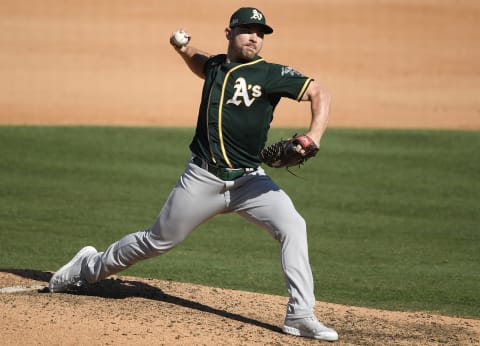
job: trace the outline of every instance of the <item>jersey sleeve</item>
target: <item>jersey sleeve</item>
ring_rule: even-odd
[[[220,54],[211,56],[210,57],[205,63],[203,67],[203,71],[206,76],[210,70],[220,64],[225,60],[226,55],[224,54]]]
[[[267,94],[294,99],[300,101],[309,85],[314,79],[305,76],[291,67],[277,64],[269,64],[269,67],[267,81]]]

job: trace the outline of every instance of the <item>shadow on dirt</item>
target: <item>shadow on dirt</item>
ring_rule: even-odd
[[[7,268],[9,269],[0,268],[0,272],[6,273],[10,273],[27,279],[30,279],[38,281],[45,281],[47,284],[48,282],[52,276],[52,272],[46,272],[37,270],[25,269],[21,269]]]
[[[138,281],[130,280],[116,279],[107,279],[79,290],[67,292],[69,294],[100,297],[110,299],[123,299],[133,297],[137,297],[164,302],[217,315],[226,318],[264,328],[277,333],[283,333],[279,327],[237,314],[216,308],[190,300],[164,293],[160,288]],[[52,275],[52,272],[47,272],[28,269],[4,269],[0,268],[0,272],[9,273],[25,278],[40,281],[44,281],[46,286]],[[46,287],[38,291],[40,293],[50,293]]]

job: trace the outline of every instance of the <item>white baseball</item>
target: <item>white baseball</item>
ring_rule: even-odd
[[[188,36],[185,32],[181,31],[176,31],[173,36],[173,38],[175,45],[179,47],[187,45],[189,41],[189,37]]]

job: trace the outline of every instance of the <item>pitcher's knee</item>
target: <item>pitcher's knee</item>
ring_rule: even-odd
[[[182,232],[178,227],[174,228],[166,229],[165,227],[161,227],[158,223],[155,223],[150,229],[146,231],[146,236],[150,245],[155,252],[163,253],[173,248],[179,244],[185,239],[189,232]]]
[[[303,238],[306,234],[306,223],[305,219],[298,214],[295,215],[288,218],[289,219],[283,218],[277,223],[276,232],[276,238],[281,241],[287,238],[292,237],[297,237],[301,236]]]

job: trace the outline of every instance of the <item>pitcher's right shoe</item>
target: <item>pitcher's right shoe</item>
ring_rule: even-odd
[[[338,335],[336,331],[323,325],[315,316],[294,319],[286,318],[282,329],[284,333],[293,335],[306,337],[321,340],[330,341],[334,341],[338,340]]]
[[[68,290],[78,288],[85,285],[86,283],[81,276],[81,271],[83,262],[90,256],[97,253],[97,251],[94,247],[90,246],[86,246],[79,251],[71,260],[57,271],[52,277],[49,282],[49,291],[53,293],[57,293],[64,292]]]

